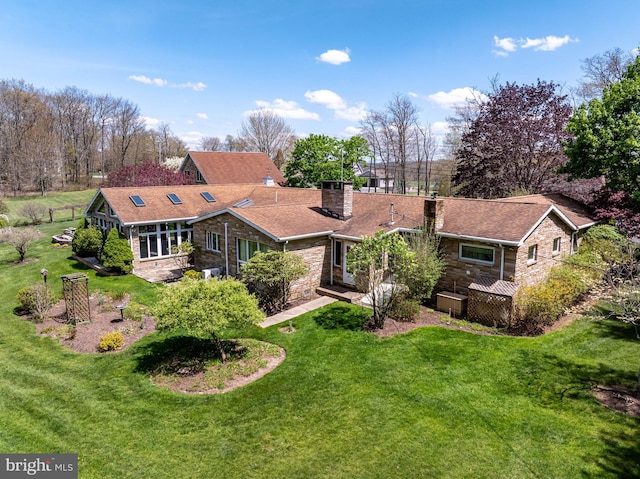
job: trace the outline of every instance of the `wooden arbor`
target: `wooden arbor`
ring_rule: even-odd
[[[91,321],[88,285],[88,276],[82,273],[73,273],[61,277],[63,284],[63,293],[65,301],[67,320],[73,324],[87,322]]]

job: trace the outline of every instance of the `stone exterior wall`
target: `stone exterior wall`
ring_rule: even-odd
[[[551,214],[536,228],[520,247],[504,246],[504,260],[503,279],[525,285],[535,284],[545,279],[552,267],[558,265],[562,257],[571,254],[572,231],[556,214]],[[435,289],[436,293],[440,291],[456,291],[463,294],[467,294],[467,288],[471,282],[478,278],[483,277],[500,280],[501,249],[498,244],[484,243],[446,238],[441,238],[441,246],[446,256],[447,266],[446,270]],[[493,265],[466,260],[460,260],[459,255],[460,244],[466,244],[493,247],[495,252]],[[537,245],[537,259],[533,261],[528,261],[529,246]],[[554,238],[560,238],[560,248],[559,252],[553,252]]]
[[[571,254],[572,231],[559,217],[552,213],[548,215],[518,250],[517,265],[513,281],[523,285],[530,285],[543,281],[553,266],[560,265],[559,260],[564,256]],[[537,245],[537,259],[533,261],[528,261],[529,246]],[[560,238],[560,249],[558,253],[553,253],[553,246],[554,238]]]
[[[287,250],[300,255],[308,266],[310,270],[309,274],[293,283],[291,287],[291,294],[293,299],[311,294],[320,285],[329,282],[331,258],[331,252],[330,239],[326,237],[312,238],[294,241],[290,241],[287,245]]]
[[[468,286],[476,279],[480,277],[485,277],[499,280],[502,257],[502,252],[499,244],[491,244],[442,237],[440,244],[446,259],[446,269],[433,292],[448,291],[466,294]],[[494,248],[494,261],[492,265],[458,258],[461,244],[489,247]],[[504,260],[503,279],[508,280],[515,275],[516,248],[504,246]]]
[[[223,214],[218,216],[195,223],[193,232],[194,242],[197,246],[195,257],[195,267],[198,271],[208,268],[220,268],[224,269],[227,256],[226,247],[228,247],[228,275],[235,278],[238,274],[237,238],[260,242],[267,245],[269,249],[280,251],[286,250],[301,255],[311,272],[291,285],[291,299],[296,299],[309,294],[323,282],[328,282],[330,259],[330,241],[328,237],[311,238],[291,241],[287,243],[277,242],[239,219],[229,214]],[[220,234],[220,252],[215,252],[206,250],[206,231]],[[227,245],[225,245],[225,222],[227,226]]]

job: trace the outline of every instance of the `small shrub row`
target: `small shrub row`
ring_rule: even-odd
[[[517,302],[523,321],[540,326],[547,326],[553,324],[561,315],[565,309],[575,301],[578,297],[589,289],[590,284],[572,266],[561,266],[553,269],[544,283],[523,288],[518,294]]]
[[[522,288],[518,293],[516,300],[517,310],[516,319],[510,328],[521,333],[538,333],[545,326],[551,325],[562,315],[566,308],[570,306],[580,297],[601,281],[608,264],[621,254],[624,237],[611,225],[599,225],[593,227],[586,233],[579,251],[575,254],[564,259],[563,264],[552,269],[545,281],[539,284]]]

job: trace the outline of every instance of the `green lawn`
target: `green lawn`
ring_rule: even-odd
[[[274,371],[253,384],[223,395],[185,396],[153,387],[147,375],[154,362],[185,338],[175,335],[153,334],[122,353],[83,355],[70,352],[52,339],[36,337],[35,326],[13,314],[17,289],[40,280],[39,270],[45,265],[59,294],[61,274],[79,271],[88,273],[90,290],[128,289],[140,303],[152,304],[163,289],[132,277],[101,278],[69,259],[70,249],[55,249],[44,239],[26,255],[39,261],[16,266],[17,252],[0,244],[0,287],[4,300],[0,306],[0,452],[78,452],[81,478],[547,478],[640,477],[640,420],[604,409],[589,395],[589,385],[600,383],[634,384],[640,361],[640,344],[630,327],[614,322],[583,319],[562,330],[540,338],[517,338],[476,335],[437,327],[424,328],[384,340],[352,328],[360,309],[340,303],[295,319],[296,333],[282,334],[274,327],[240,333],[279,344],[287,350],[287,359]],[[72,224],[68,221],[42,227],[46,234]]]

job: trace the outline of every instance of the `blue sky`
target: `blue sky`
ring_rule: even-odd
[[[396,1],[362,0],[277,1],[273,0],[179,1],[103,0],[99,2],[68,0],[3,0],[0,12],[0,79],[16,78],[52,92],[72,85],[95,94],[109,94],[135,102],[151,128],[163,121],[193,149],[202,136],[236,135],[245,116],[257,108],[273,108],[301,136],[314,133],[343,137],[355,134],[360,119],[367,110],[382,110],[395,94],[409,94],[420,111],[421,122],[432,124],[435,132],[441,134],[451,106],[471,90],[489,91],[491,79],[497,75],[501,82],[534,83],[538,78],[571,87],[581,78],[580,60],[616,47],[629,51],[640,45],[640,2],[636,0],[539,0],[534,2],[450,0]]]

